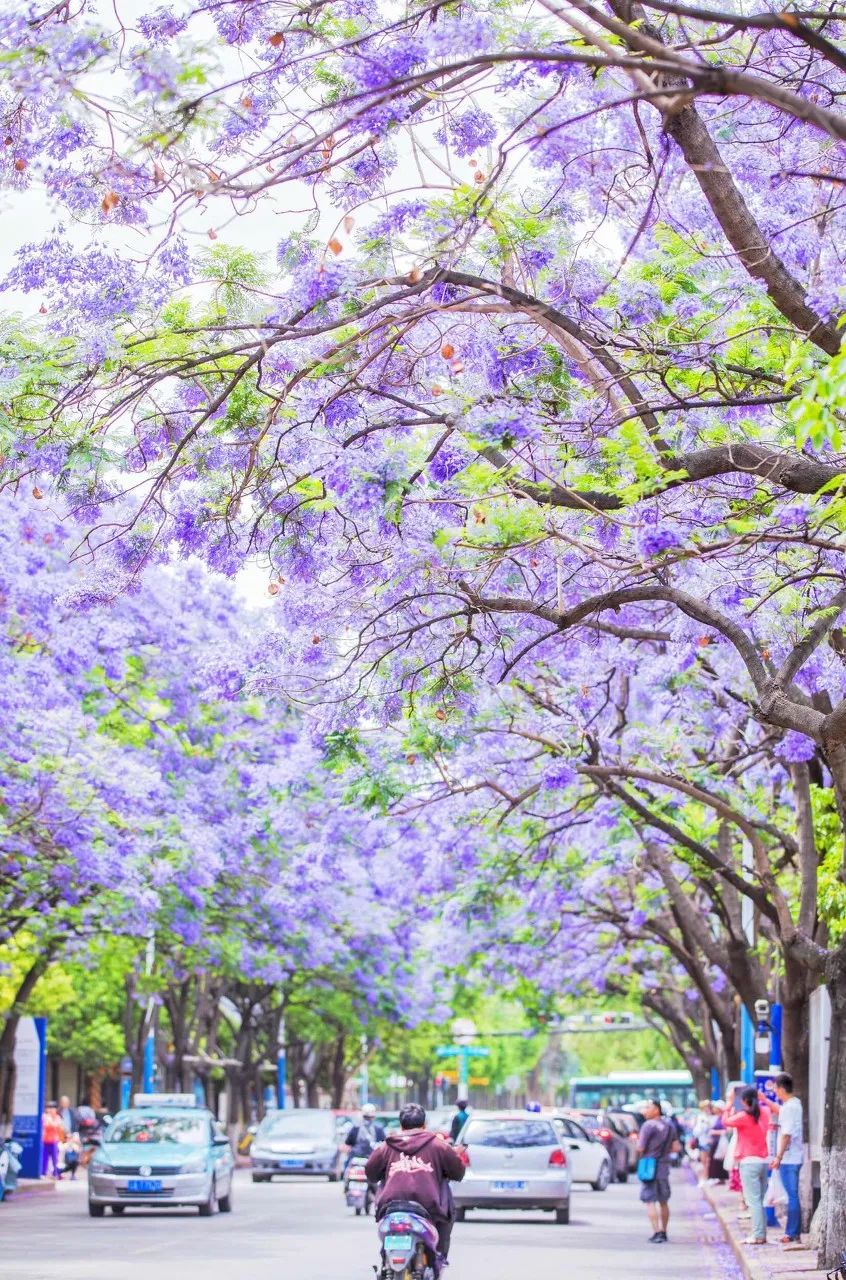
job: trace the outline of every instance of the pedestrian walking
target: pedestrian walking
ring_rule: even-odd
[[[708,1173],[708,1181],[710,1185],[724,1184],[728,1177],[724,1162],[728,1149],[728,1131],[723,1120],[726,1109],[726,1102],[719,1100],[712,1104],[713,1121],[709,1146]]]
[[[784,1235],[780,1243],[787,1244],[800,1242],[802,1218],[799,1190],[800,1174],[804,1159],[803,1107],[801,1100],[793,1092],[793,1079],[789,1073],[783,1072],[775,1077],[775,1086],[779,1104],[778,1124],[775,1155],[769,1167],[774,1170],[779,1170],[787,1199],[787,1216]]]
[[[46,1109],[42,1119],[42,1176],[47,1176],[48,1168],[52,1165],[52,1176],[58,1179],[61,1175],[59,1164],[59,1145],[63,1141],[65,1134],[56,1102],[52,1101],[47,1103]]]
[[[659,1099],[651,1099],[643,1107],[645,1121],[638,1134],[638,1176],[641,1181],[640,1199],[646,1206],[648,1217],[653,1230],[649,1243],[660,1244],[668,1242],[668,1227],[670,1215],[670,1161],[672,1153],[679,1149],[676,1127],[671,1121],[663,1116]]]
[[[740,1091],[740,1109],[733,1109],[725,1119],[725,1125],[736,1133],[735,1162],[739,1172],[744,1198],[751,1217],[751,1235],[743,1241],[750,1246],[767,1244],[766,1217],[764,1205],[769,1167],[768,1131],[770,1120],[770,1108],[761,1099],[756,1088],[749,1086]]]
[[[469,1102],[465,1099],[459,1099],[457,1102],[457,1112],[452,1121],[450,1135],[452,1141],[455,1142],[459,1134],[469,1118]]]
[[[703,1181],[709,1177],[708,1169],[710,1138],[713,1124],[712,1105],[710,1099],[702,1099],[699,1103],[697,1113],[693,1121],[690,1142],[691,1155],[695,1155],[699,1162],[700,1168],[700,1177]]]

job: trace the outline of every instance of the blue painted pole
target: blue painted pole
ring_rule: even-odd
[[[750,1084],[754,1083],[755,1077],[755,1060],[754,1045],[755,1027],[752,1019],[745,1005],[741,1005],[741,1077],[744,1082]]]
[[[286,1104],[287,1063],[286,1058],[286,1030],[284,1018],[281,1018],[279,1026],[277,1048],[277,1079],[276,1084],[277,1106],[280,1110],[284,1109]]]
[[[720,1100],[722,1096],[720,1076],[718,1069],[715,1067],[711,1067],[711,1097],[712,1101]]]
[[[783,1063],[782,1032],[783,1026],[783,1009],[780,1003],[776,1003],[771,1006],[770,1015],[771,1036],[770,1059],[769,1067],[771,1071],[782,1071]]]
[[[145,1042],[143,1064],[143,1092],[152,1093],[155,1089],[155,1032],[151,1029]]]

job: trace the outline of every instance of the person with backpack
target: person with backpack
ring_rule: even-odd
[[[638,1134],[638,1152],[639,1158],[637,1171],[641,1184],[640,1200],[645,1204],[653,1233],[648,1242],[658,1244],[668,1242],[667,1233],[670,1215],[670,1165],[671,1155],[680,1148],[675,1125],[663,1116],[661,1104],[658,1099],[650,1099],[643,1107],[645,1121]]]

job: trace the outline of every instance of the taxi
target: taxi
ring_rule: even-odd
[[[132,1108],[120,1111],[108,1125],[100,1147],[88,1166],[88,1212],[91,1217],[102,1217],[108,1206],[114,1214],[122,1214],[128,1206],[160,1207],[196,1206],[201,1216],[231,1211],[235,1162],[228,1137],[211,1112],[189,1094],[138,1094]]]

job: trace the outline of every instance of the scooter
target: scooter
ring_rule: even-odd
[[[21,1166],[20,1157],[24,1148],[17,1142],[9,1138],[0,1143],[0,1202],[16,1189]]]
[[[354,1157],[350,1162],[346,1173],[345,1190],[345,1198],[347,1206],[355,1209],[356,1216],[361,1216],[362,1212],[369,1214],[372,1206],[373,1192],[365,1174],[366,1158]]]
[[[443,1260],[438,1250],[438,1233],[422,1206],[412,1201],[396,1201],[388,1204],[386,1212],[378,1224],[382,1264],[378,1280],[438,1280]]]

